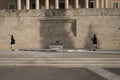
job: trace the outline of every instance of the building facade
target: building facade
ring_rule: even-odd
[[[120,8],[120,0],[2,0],[0,4],[0,9],[15,9],[19,10],[24,9],[29,9],[27,10],[32,9],[67,9],[82,8]]]
[[[100,50],[120,50],[120,0],[1,0],[0,7],[0,50],[10,50],[11,48],[11,43],[10,45],[11,39],[11,35],[13,35],[15,42],[14,48],[17,49],[29,49],[27,50],[36,49],[49,49],[51,45],[52,46],[56,45],[59,46],[63,46],[64,49],[84,49],[91,50],[93,46],[92,42],[91,40],[94,34],[96,34],[98,42],[97,47]]]

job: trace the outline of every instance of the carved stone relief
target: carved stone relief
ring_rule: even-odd
[[[69,36],[75,36],[76,32],[75,31],[76,27],[75,24],[75,20],[70,21],[64,20],[47,20],[45,21],[40,21],[41,26],[40,27],[40,32],[41,36],[49,36],[53,37],[58,36],[56,37],[60,36],[58,37]]]

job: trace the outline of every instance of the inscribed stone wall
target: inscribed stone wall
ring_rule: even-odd
[[[8,11],[4,10],[0,11],[0,41],[1,47],[0,45],[0,50],[10,50],[10,35],[12,35],[13,33],[16,42],[15,47],[15,49],[48,49],[49,45],[61,45],[61,43],[64,47],[64,49],[86,49],[90,50],[92,48],[92,44],[91,39],[94,33],[97,34],[98,42],[98,48],[102,50],[120,50],[120,22],[119,24],[120,18],[120,10],[118,9],[71,9],[69,10],[28,10],[12,11]]]

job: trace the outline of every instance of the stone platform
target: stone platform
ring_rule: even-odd
[[[0,79],[3,80],[12,80],[21,79],[21,76],[25,76],[22,79],[23,80],[40,80],[38,79],[47,80],[80,80],[78,79],[87,80],[120,80],[120,76],[115,73],[116,72],[115,70],[117,69],[117,73],[120,74],[119,72],[120,68],[120,55],[119,51],[81,51],[76,52],[72,50],[68,50],[68,53],[67,51],[63,52],[53,51],[47,52],[49,51],[41,51],[43,52],[37,51],[0,51]],[[109,68],[110,70],[114,69],[114,73],[108,70],[105,70]]]
[[[118,52],[112,51],[114,52],[110,51],[88,51],[74,52],[71,50],[68,52],[54,52],[56,51],[52,52],[53,51],[49,52],[47,52],[43,51],[45,52],[33,51],[0,51],[0,65],[31,65],[48,66],[64,66],[69,67],[67,66],[72,67],[89,66],[95,66],[108,67],[112,67],[112,66],[116,67],[120,67],[120,54],[118,50]]]

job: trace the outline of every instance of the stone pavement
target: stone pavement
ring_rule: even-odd
[[[22,77],[22,80],[120,80],[120,75],[118,75],[120,71],[120,52],[118,51],[83,51],[77,52],[73,51],[69,52],[50,52],[28,51],[0,51],[0,80],[21,80]],[[117,71],[115,70],[113,71],[115,72],[109,71],[112,70],[112,69],[117,69]],[[109,70],[106,69],[111,69]]]
[[[88,69],[96,73],[109,80],[120,80],[120,76],[111,72],[99,67],[89,67]],[[120,70],[119,68],[118,70]]]
[[[103,68],[107,70],[120,76],[120,68]]]
[[[51,67],[47,67],[31,66],[25,66],[19,67],[21,66],[17,67],[19,66],[15,67],[0,67],[0,80],[108,80],[103,77],[86,68],[67,68]]]
[[[76,67],[71,67],[73,68],[66,67],[68,68],[64,67],[54,67],[46,66],[48,67],[44,66],[45,67],[41,66],[0,66],[0,80],[120,80],[120,76],[110,72],[102,68],[98,67],[78,67],[80,68]]]

